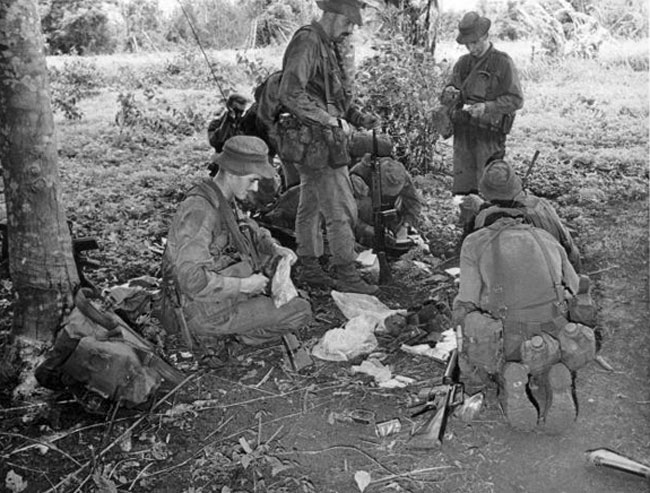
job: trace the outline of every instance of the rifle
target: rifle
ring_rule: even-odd
[[[522,190],[525,190],[528,179],[532,171],[540,152],[539,150],[536,150],[529,166],[522,180]]]
[[[464,402],[464,389],[463,384],[458,382],[459,375],[458,358],[458,350],[454,349],[450,354],[442,380],[442,385],[434,387],[429,395],[433,394],[433,401],[426,401],[424,409],[414,415],[415,416],[430,410],[436,409],[435,414],[420,426],[413,434],[407,444],[407,448],[418,449],[431,449],[442,445],[449,415],[454,407]]]
[[[394,209],[384,211],[382,207],[381,172],[381,168],[378,156],[378,144],[376,130],[373,129],[372,135],[373,141],[373,150],[371,160],[372,204],[373,211],[374,233],[374,251],[378,258],[380,267],[379,284],[389,284],[392,280],[392,276],[386,256],[385,225],[385,220],[387,216],[395,213]]]

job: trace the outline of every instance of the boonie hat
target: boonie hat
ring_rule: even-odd
[[[460,21],[458,26],[459,34],[456,39],[457,43],[461,44],[465,44],[478,41],[479,38],[487,33],[491,25],[490,19],[480,16],[475,10],[470,12],[466,13]]]
[[[403,165],[398,161],[391,158],[382,158],[380,162],[382,195],[393,197],[398,195],[402,190],[405,184],[407,177],[407,172]]]
[[[234,175],[241,176],[252,174],[257,174],[264,178],[273,178],[275,173],[273,168],[268,161],[268,148],[265,142],[260,138],[253,136],[245,136],[242,135],[229,138],[225,143],[222,152],[215,155],[213,161],[222,169]]]
[[[325,12],[331,12],[346,16],[350,21],[359,26],[363,25],[361,14],[361,8],[363,3],[358,0],[317,0],[316,2],[319,8]]]
[[[487,200],[511,200],[522,191],[522,183],[520,179],[508,163],[502,160],[495,160],[486,166],[479,183],[479,190],[482,196]]]

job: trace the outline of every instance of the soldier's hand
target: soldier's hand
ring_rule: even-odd
[[[480,103],[476,103],[469,106],[466,111],[473,117],[476,118],[480,118],[485,112],[485,103],[481,102]]]
[[[265,276],[261,274],[254,274],[250,276],[241,279],[240,292],[247,294],[260,294],[264,292],[270,280]]]
[[[447,105],[453,102],[460,94],[460,90],[453,86],[446,86],[442,93],[440,100],[442,104]]]

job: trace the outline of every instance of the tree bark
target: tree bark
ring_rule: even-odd
[[[2,163],[6,197],[9,244],[10,273],[17,297],[14,309],[13,334],[48,342],[60,325],[61,319],[73,305],[73,291],[79,281],[73,258],[70,234],[62,207],[58,169],[56,137],[49,92],[49,83],[44,53],[44,44],[37,7],[35,0],[0,0],[0,162]]]

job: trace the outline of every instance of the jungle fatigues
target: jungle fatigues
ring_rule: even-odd
[[[454,180],[452,190],[453,194],[464,194],[476,192],[485,164],[492,158],[502,158],[505,154],[506,135],[509,131],[514,117],[514,112],[523,107],[523,94],[514,63],[509,56],[490,45],[487,51],[482,57],[478,58],[470,54],[463,55],[455,64],[449,85],[459,89],[461,93],[457,108],[451,114],[454,138],[453,149],[453,164]],[[472,104],[485,102],[485,114],[479,118],[472,117],[462,109],[463,104]],[[478,68],[472,72],[473,67]]]
[[[254,345],[261,344],[304,326],[311,318],[311,307],[305,299],[296,298],[277,309],[271,298],[264,295],[250,295],[240,292],[241,279],[268,268],[275,253],[275,242],[267,231],[242,214],[234,203],[227,205],[219,188],[213,180],[206,180],[190,191],[173,218],[162,263],[165,302],[168,307],[179,302],[190,333],[204,346],[209,346],[226,335],[237,335],[242,343]],[[247,233],[236,238],[228,223]],[[181,320],[175,320],[175,324],[177,330]]]
[[[367,246],[371,246],[374,240],[374,217],[372,199],[372,184],[371,167],[369,163],[362,161],[354,166],[350,172],[354,196],[357,204],[358,214],[355,230],[355,238],[361,243]],[[396,209],[397,214],[387,222],[386,226],[395,234],[404,223],[416,226],[419,222],[419,217],[422,207],[422,200],[419,193],[413,183],[411,176],[406,172],[405,182],[400,191],[396,195],[386,194],[386,187],[382,187],[382,210]],[[393,158],[384,157],[379,159],[380,171],[382,162]]]
[[[344,119],[355,125],[361,117],[360,112],[350,104],[350,95],[345,89],[339,54],[336,46],[318,23],[315,22],[298,30],[287,47],[283,60],[283,73],[280,88],[280,100],[299,128],[296,144],[304,146],[295,162],[300,176],[300,197],[295,227],[297,243],[297,252],[300,257],[319,257],[323,255],[323,240],[320,227],[321,215],[324,219],[334,266],[352,264],[355,260],[353,232],[357,213],[347,166],[341,166],[335,169],[328,164],[331,150],[324,133],[329,127],[331,117]]]
[[[479,229],[483,227],[490,216],[495,214],[506,213],[510,215],[525,217],[525,222],[529,223],[550,233],[563,247],[575,271],[579,273],[581,269],[581,262],[580,253],[569,231],[562,223],[554,208],[549,201],[526,192],[522,191],[514,197],[510,203],[487,203],[483,205],[474,222],[474,229]]]
[[[569,294],[578,293],[579,278],[568,260],[565,250],[550,233],[512,218],[501,218],[494,223],[473,233],[466,238],[461,248],[459,293],[454,301],[455,319],[462,320],[467,313],[479,310],[503,321],[504,354],[506,361],[520,361],[520,343],[543,331],[555,336],[566,322],[567,308],[565,301]]]

